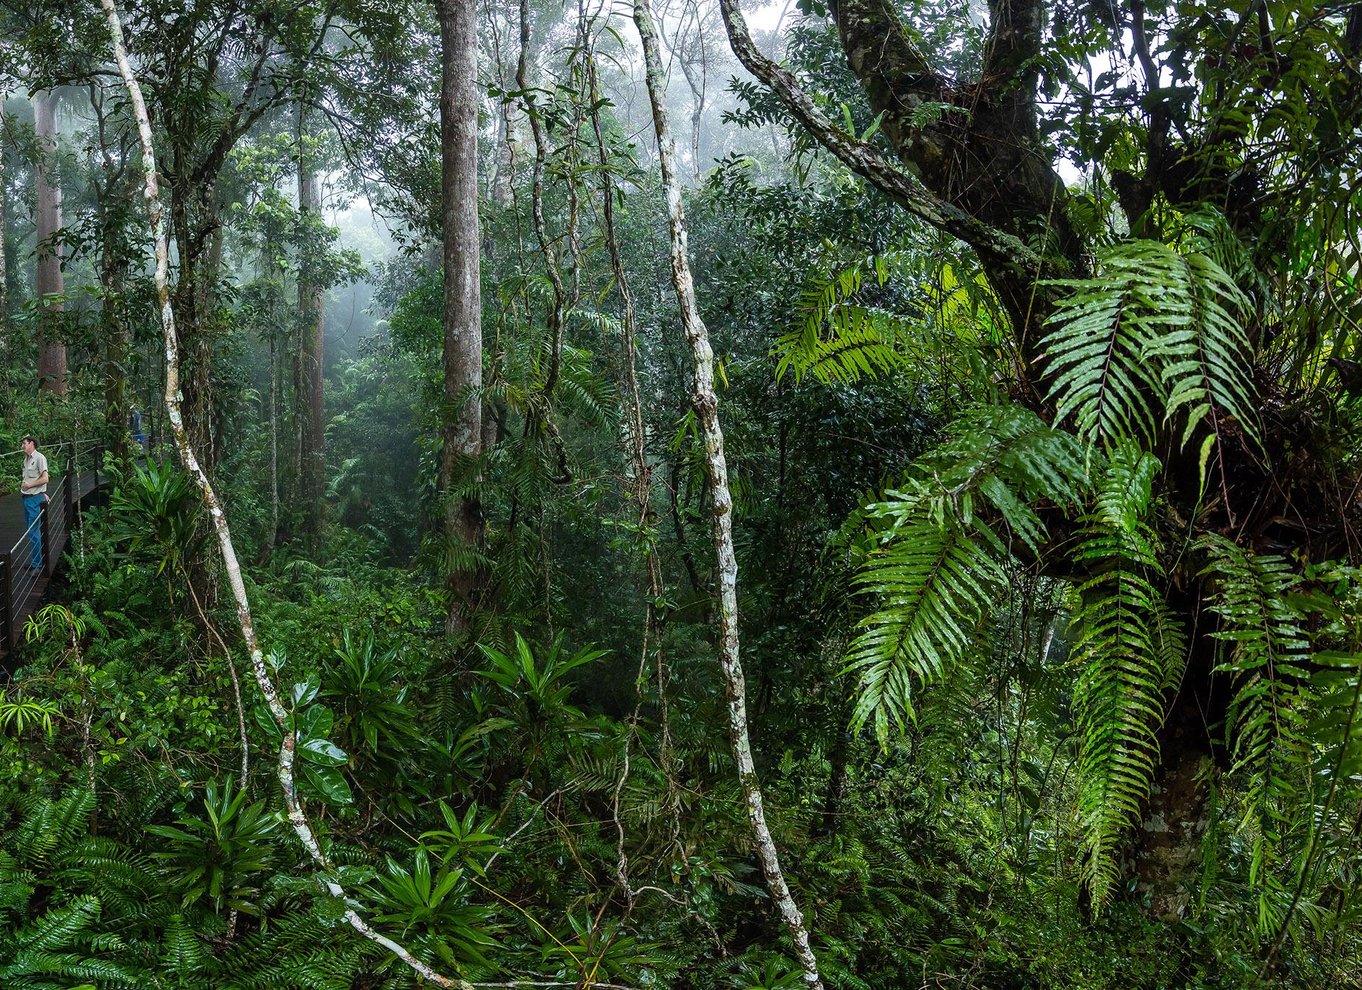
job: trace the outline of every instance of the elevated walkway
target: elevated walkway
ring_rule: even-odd
[[[68,544],[76,519],[77,508],[85,498],[110,480],[97,469],[102,459],[102,449],[95,441],[75,441],[42,448],[49,461],[48,504],[31,528],[26,525],[21,495],[17,492],[0,498],[0,666],[8,670],[10,658],[22,639],[24,623],[41,606]],[[31,536],[35,532],[43,545],[42,566],[36,570],[31,567]],[[58,471],[59,460],[65,465]]]

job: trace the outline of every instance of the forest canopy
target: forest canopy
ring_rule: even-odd
[[[488,987],[735,990],[943,988],[1311,988],[1362,983],[1362,3],[1062,0],[578,1],[0,0],[0,958],[3,989]]]

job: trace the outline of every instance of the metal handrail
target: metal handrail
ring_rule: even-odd
[[[101,445],[104,441],[99,438],[91,437],[72,440],[59,440],[44,444],[41,450],[59,450],[69,446],[79,447],[83,445],[87,447]],[[0,452],[0,456],[6,456],[24,453],[22,447],[15,450]]]
[[[77,482],[82,473],[79,469],[80,441],[52,446],[73,448],[67,457],[64,469],[47,493],[48,497],[32,522],[28,524],[13,546],[6,550],[0,549],[0,624],[0,656],[9,653],[17,644],[17,623],[21,612],[44,577],[52,574],[69,541],[74,524],[73,511],[78,504]],[[36,526],[42,534],[42,563],[37,569],[19,565],[31,561],[31,542]],[[98,441],[84,442],[88,449],[101,446]]]

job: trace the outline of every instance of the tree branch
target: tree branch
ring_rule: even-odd
[[[739,62],[778,96],[798,122],[841,161],[914,216],[1033,276],[1058,277],[1071,273],[1065,258],[1041,255],[1018,238],[976,218],[965,211],[935,196],[865,143],[838,129],[814,104],[811,98],[801,89],[792,74],[762,54],[752,40],[737,0],[721,0],[720,6],[729,39]],[[905,52],[895,52],[903,58],[895,63],[903,70],[903,79],[923,81],[914,71],[924,67]]]

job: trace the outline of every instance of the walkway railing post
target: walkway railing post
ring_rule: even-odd
[[[72,457],[68,459],[67,470],[63,482],[65,493],[65,535],[69,535],[74,519],[75,500],[74,495],[75,489],[74,485],[76,474],[76,463],[73,452]]]
[[[12,572],[12,559],[9,550],[0,550],[0,602],[3,606],[3,616],[0,625],[0,652],[11,653],[18,646],[15,631]]]
[[[47,576],[52,575],[52,537],[51,524],[52,508],[51,497],[49,496],[41,511],[40,519],[41,573]]]

